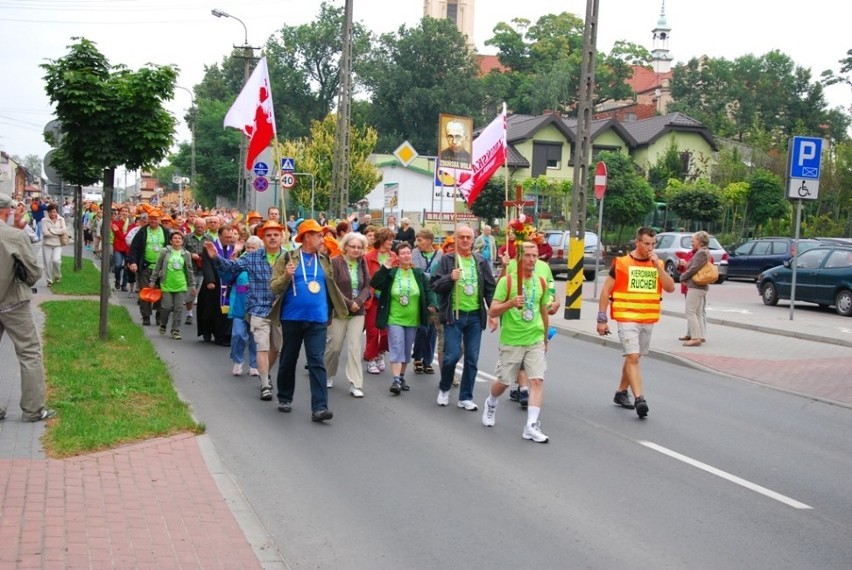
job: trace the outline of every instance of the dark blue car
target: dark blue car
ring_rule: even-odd
[[[789,261],[796,253],[795,239],[783,237],[768,237],[751,240],[729,252],[728,265],[728,278],[741,278],[757,280],[760,273],[770,268],[781,265],[785,261]],[[813,239],[799,239],[798,244],[798,250],[800,254],[814,247],[821,245],[820,241]]]

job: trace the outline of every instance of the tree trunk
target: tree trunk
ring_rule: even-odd
[[[109,241],[111,230],[111,216],[115,169],[107,167],[104,171],[103,198],[102,204],[103,212],[103,219],[101,231],[101,279],[100,302],[99,337],[103,341],[107,340],[108,317],[109,301],[111,293],[110,284],[110,267],[111,249]]]
[[[74,230],[74,270],[77,272],[81,271],[82,267],[83,234],[82,223],[82,186],[77,185],[74,190],[74,218],[73,222]]]

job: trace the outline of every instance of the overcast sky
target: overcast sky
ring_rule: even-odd
[[[214,18],[210,11],[216,7],[241,19],[247,28],[249,44],[260,46],[282,25],[297,25],[311,21],[319,13],[319,0],[0,0],[0,148],[10,154],[43,156],[49,149],[42,136],[43,127],[53,116],[43,85],[41,63],[64,56],[74,36],[92,40],[112,64],[123,64],[135,70],[146,63],[175,64],[180,68],[178,84],[190,88],[202,79],[204,65],[220,62],[235,45],[244,42],[244,28],[237,20]],[[747,53],[761,55],[775,48],[789,55],[797,64],[810,69],[814,79],[825,69],[839,70],[838,62],[852,46],[848,30],[851,9],[843,1],[813,0],[809,2],[728,0],[700,3],[693,0],[667,0],[665,8],[667,21],[671,29],[670,49],[676,63],[701,55],[733,59]],[[651,49],[652,31],[660,14],[661,0],[600,0],[598,48],[608,52],[616,40],[628,40]],[[497,22],[523,17],[532,21],[545,14],[567,11],[585,16],[586,0],[478,0],[475,15],[475,42],[481,53],[496,53],[483,45]],[[354,18],[376,33],[395,31],[402,25],[415,26],[422,15],[423,0],[354,0]],[[852,90],[847,86],[833,86],[826,93],[831,106],[851,107]],[[175,98],[167,107],[179,118],[190,105],[189,94],[176,89]],[[189,140],[189,131],[182,125],[178,132],[178,140]],[[334,5],[343,6],[343,0],[332,0]],[[276,107],[288,103],[275,99]]]

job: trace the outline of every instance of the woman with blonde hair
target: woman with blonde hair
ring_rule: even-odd
[[[58,213],[56,205],[52,203],[46,207],[46,215],[41,222],[41,229],[43,238],[42,249],[45,270],[45,274],[48,286],[60,281],[61,277],[61,263],[62,245],[61,241],[62,237],[67,235],[67,228],[64,220]]]
[[[693,255],[680,277],[681,283],[685,283],[687,288],[685,314],[687,319],[688,329],[687,335],[683,338],[685,346],[694,347],[699,346],[705,341],[706,329],[706,296],[709,289],[709,285],[699,285],[694,282],[693,277],[708,261],[712,262],[709,249],[710,235],[704,231],[698,231],[692,237],[692,245]]]

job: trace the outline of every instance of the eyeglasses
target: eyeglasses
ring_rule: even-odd
[[[462,236],[458,236],[458,239],[461,240],[472,240],[473,238],[473,236],[469,236],[463,235]]]

